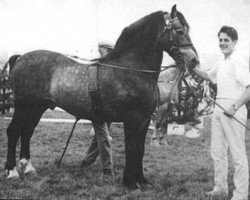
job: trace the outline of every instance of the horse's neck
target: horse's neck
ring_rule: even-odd
[[[156,71],[160,71],[160,67],[162,62],[162,53],[160,52],[153,52],[155,51],[149,52],[141,52],[136,50],[133,50],[123,53],[118,59],[114,59],[114,61],[121,62],[121,65],[128,65],[128,67],[132,67],[138,69],[151,70]]]

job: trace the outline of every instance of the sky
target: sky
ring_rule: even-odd
[[[190,33],[193,43],[205,65],[211,65],[213,61],[219,56],[219,52],[217,34],[222,25],[228,25],[233,26],[238,30],[240,39],[238,43],[238,48],[244,53],[249,55],[250,43],[250,0],[228,0],[224,1],[214,0],[0,0],[0,57],[7,58],[16,53],[23,53],[39,49],[46,49],[79,56],[90,59],[98,56],[97,45],[100,42],[105,42],[114,45],[123,28],[150,13],[161,10],[170,12],[173,5],[176,4],[179,11],[183,13],[191,28]],[[166,55],[164,60],[171,60]]]

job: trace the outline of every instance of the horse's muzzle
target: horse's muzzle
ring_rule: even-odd
[[[182,48],[181,50],[180,48],[180,53],[181,53],[183,57],[185,62],[185,66],[189,68],[194,68],[198,63],[199,65],[199,59],[197,54],[195,50],[194,52],[194,49],[190,48]]]

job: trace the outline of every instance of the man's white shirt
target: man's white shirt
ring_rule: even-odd
[[[214,67],[207,72],[207,74],[211,80],[212,82],[217,84],[217,98],[235,99],[235,100],[240,98],[244,91],[246,87],[246,86],[250,85],[250,76],[248,58],[245,56],[241,54],[236,50],[234,50],[230,56],[226,59],[224,57],[219,59],[215,67]]]

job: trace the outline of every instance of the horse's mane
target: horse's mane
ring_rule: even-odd
[[[140,45],[140,50],[144,52],[149,52],[147,48],[152,46],[155,41],[154,39],[158,33],[158,27],[164,22],[164,18],[163,15],[165,14],[169,14],[166,12],[159,11],[152,13],[138,20],[127,27],[124,28],[116,43],[114,47],[114,50],[109,53],[104,57],[99,60],[109,60],[119,56],[127,50],[134,47],[139,47]],[[189,25],[186,20],[182,13],[181,13],[177,11],[177,16],[182,24],[184,26],[188,28],[189,30]]]
[[[108,58],[118,57],[127,50],[131,48],[140,46],[140,50],[147,52],[146,48],[150,46],[155,42],[155,38],[158,33],[159,29],[159,25],[163,24],[164,20],[163,14],[165,13],[161,11],[157,11],[148,15],[133,23],[129,26],[123,29],[123,30],[115,45],[114,49],[115,50],[111,52],[103,59],[110,59]]]

